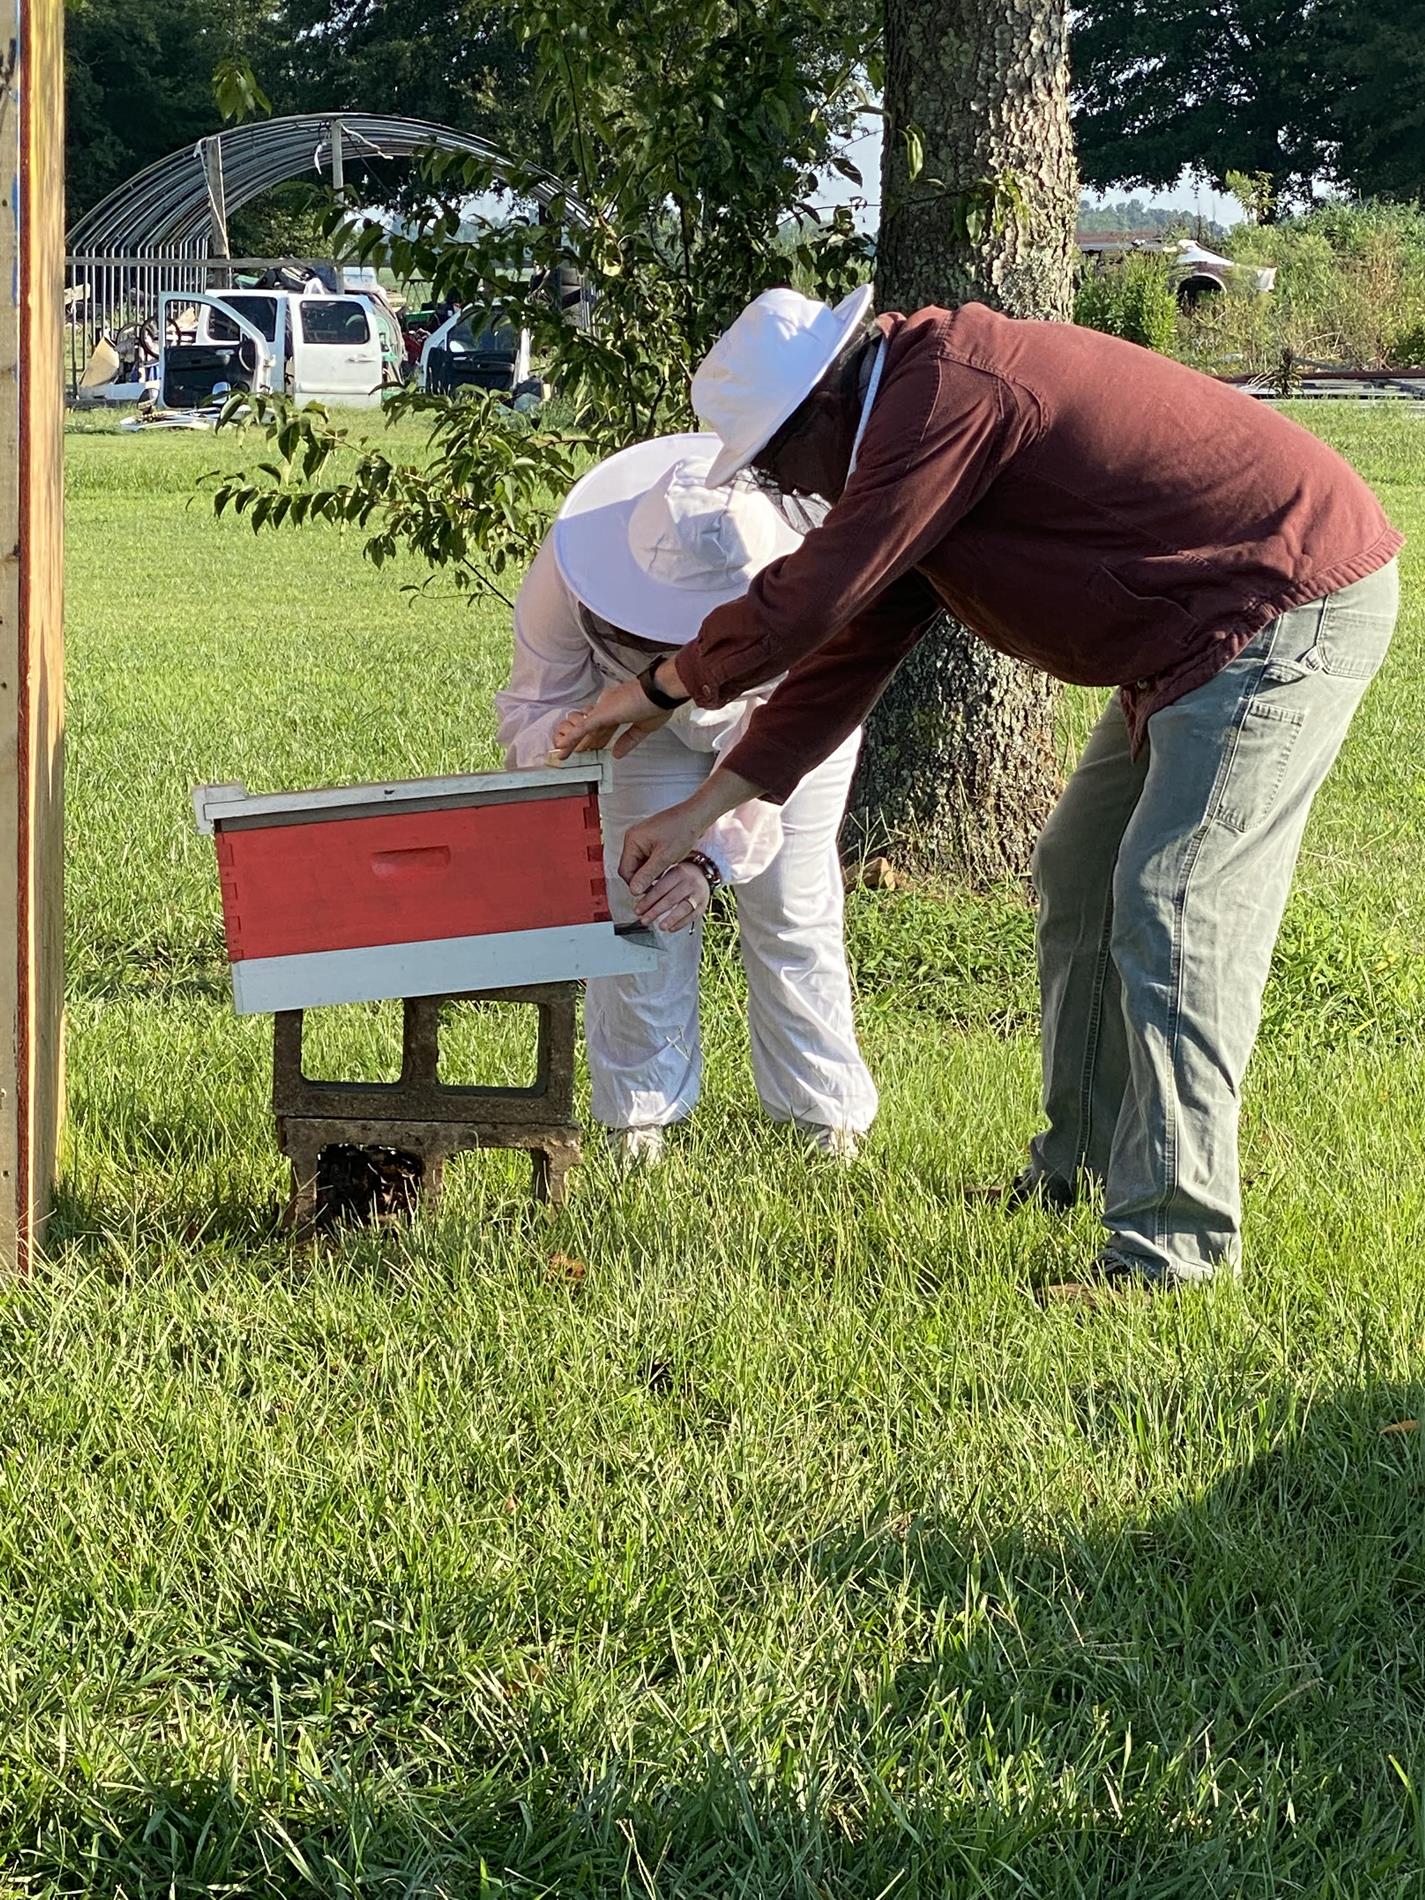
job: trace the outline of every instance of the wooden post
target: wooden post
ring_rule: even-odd
[[[61,0],[0,0],[0,1263],[26,1268],[41,1234],[54,1179],[62,1099],[62,406],[63,108]]]

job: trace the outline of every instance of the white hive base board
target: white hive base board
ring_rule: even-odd
[[[240,960],[231,965],[235,1006],[239,1014],[265,1013],[337,1004],[504,988],[639,972],[653,968],[662,951],[651,930],[619,932],[606,922]]]

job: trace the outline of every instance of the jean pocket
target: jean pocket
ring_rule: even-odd
[[[1385,576],[1373,576],[1309,608],[1284,615],[1279,623],[1281,631],[1262,673],[1265,684],[1288,684],[1316,674],[1358,682],[1369,681],[1378,671],[1388,650],[1395,623],[1394,593]],[[1297,623],[1305,615],[1312,617],[1309,633],[1298,646],[1290,640]]]
[[[1264,824],[1271,817],[1306,719],[1302,710],[1255,697],[1245,705],[1227,766],[1213,795],[1208,820],[1240,835]]]
[[[1395,623],[1375,615],[1353,613],[1344,609],[1336,612],[1328,610],[1320,639],[1313,650],[1320,656],[1321,671],[1332,676],[1366,682],[1375,676],[1386,656]]]
[[[1298,652],[1275,654],[1262,667],[1261,678],[1264,685],[1288,685],[1317,676],[1360,682],[1372,680],[1386,656],[1393,629],[1392,624],[1377,619],[1343,614],[1339,617],[1327,616],[1315,641]]]

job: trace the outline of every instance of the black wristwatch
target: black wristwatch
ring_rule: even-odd
[[[655,676],[659,668],[671,655],[661,655],[653,660],[639,676],[637,683],[647,699],[660,711],[672,712],[686,702],[687,694],[680,698],[668,694],[657,685]]]

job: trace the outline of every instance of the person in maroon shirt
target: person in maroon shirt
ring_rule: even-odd
[[[1013,320],[976,304],[868,320],[869,290],[832,309],[790,291],[770,291],[748,307],[698,368],[693,406],[725,444],[709,480],[756,479],[784,495],[833,504],[799,549],[763,570],[743,599],[712,612],[694,641],[568,722],[563,749],[630,748],[688,698],[710,708],[786,672],[742,739],[694,798],[629,830],[620,870],[638,899],[720,812],[757,795],[779,801],[864,718],[898,663],[946,608],[992,645],[1071,683],[1116,687],[1035,851],[1046,1124],[1005,1201],[1067,1207],[1086,1186],[1101,1186],[1107,1240],[1087,1275],[1092,1287],[1171,1287],[1239,1269],[1238,1102],[1272,952],[1310,806],[1392,636],[1399,537],[1361,478],[1316,437],[1240,392],[1131,344],[1073,326]]]

